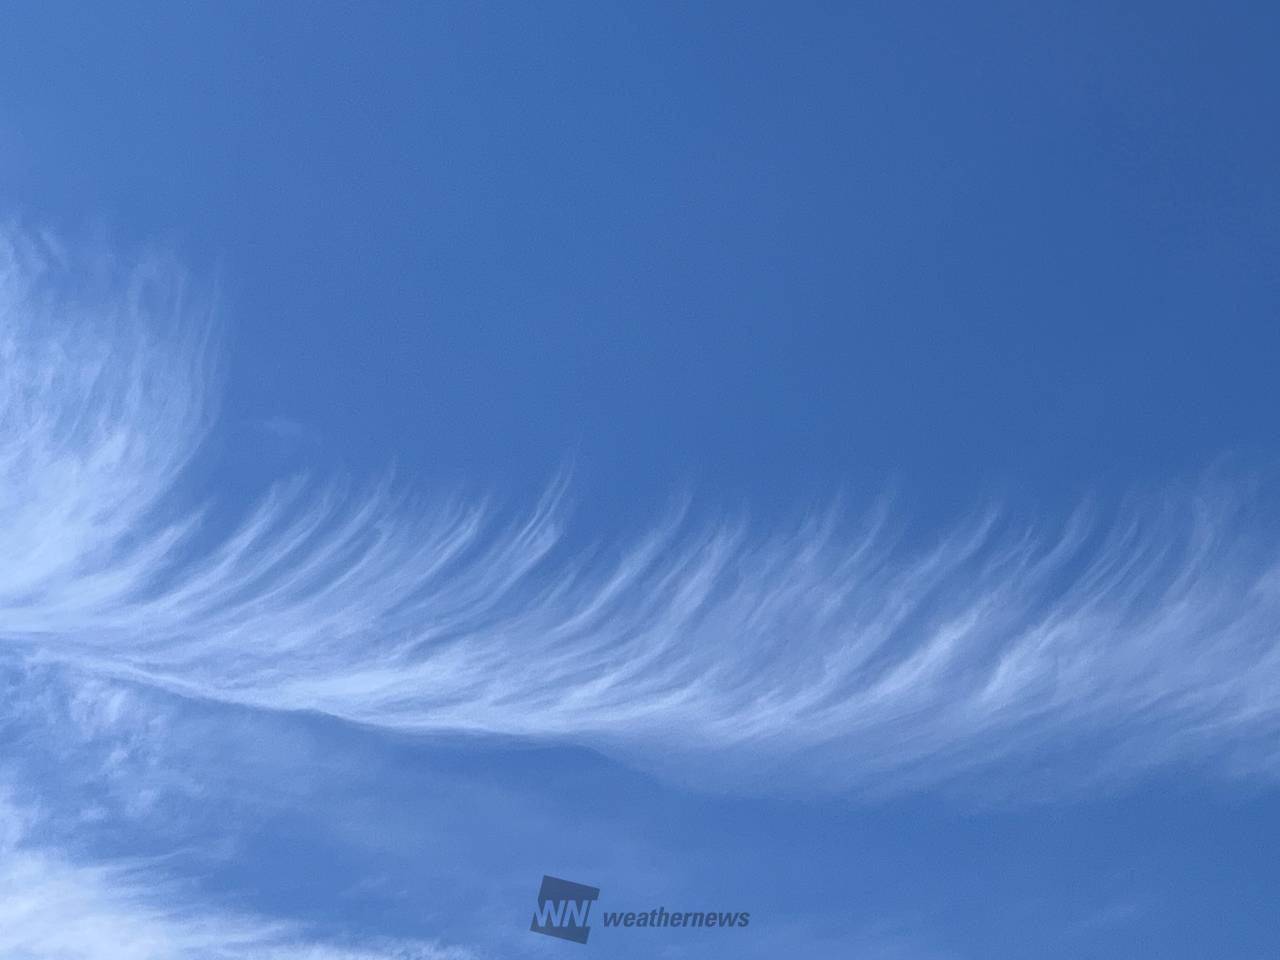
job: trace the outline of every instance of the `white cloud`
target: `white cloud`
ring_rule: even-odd
[[[420,942],[397,942],[344,946],[317,941],[295,926],[195,904],[186,888],[168,879],[157,863],[90,864],[76,863],[62,852],[28,844],[26,835],[37,816],[0,796],[0,955],[13,960],[470,960],[474,955],[465,949]]]
[[[1132,774],[1156,763],[1223,757],[1239,772],[1273,773],[1280,725],[1280,571],[1272,542],[1251,527],[1274,513],[1266,503],[1254,514],[1239,493],[1211,487],[1138,499],[1106,522],[1087,509],[1056,530],[1023,530],[992,513],[966,522],[922,548],[896,536],[886,510],[857,525],[831,514],[772,529],[674,515],[628,546],[575,556],[563,541],[560,486],[520,523],[477,503],[427,501],[387,484],[364,493],[305,477],[277,485],[231,531],[214,530],[183,502],[184,469],[201,450],[217,404],[214,324],[174,267],[154,258],[132,268],[88,268],[68,253],[10,231],[0,244],[0,638],[16,650],[187,694],[271,709],[307,709],[407,732],[466,731],[574,741],[703,780],[776,781],[779,772],[866,790],[942,780],[979,768],[1016,770],[1068,760],[1079,774]]]

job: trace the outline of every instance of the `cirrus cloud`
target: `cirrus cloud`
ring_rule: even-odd
[[[1280,566],[1259,525],[1271,512],[1224,485],[1140,497],[1118,510],[1082,509],[1059,525],[1021,527],[995,510],[978,514],[925,542],[904,536],[887,508],[854,523],[833,512],[782,525],[708,519],[686,506],[626,543],[575,551],[566,541],[562,482],[520,519],[480,501],[420,498],[391,481],[366,490],[311,476],[280,481],[232,523],[212,522],[217,495],[190,491],[189,468],[215,429],[220,384],[217,324],[177,267],[163,257],[94,262],[49,240],[8,229],[0,240],[0,639],[14,650],[189,695],[272,709],[315,710],[364,724],[411,732],[507,735],[585,744],[705,782],[758,783],[781,772],[863,791],[944,781],[981,768],[1014,771],[1069,758],[1082,777],[1226,755],[1246,772],[1271,774],[1280,724]]]

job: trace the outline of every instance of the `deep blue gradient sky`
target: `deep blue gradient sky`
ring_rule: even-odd
[[[1225,450],[1271,450],[1276,279],[1280,88],[1273,68],[1274,15],[1261,8],[1090,4],[1054,11],[1002,3],[967,9],[920,5],[568,5],[551,7],[234,5],[13,8],[6,15],[2,175],[4,209],[80,231],[101,224],[113,238],[175,241],[199,270],[217,264],[236,333],[231,416],[298,418],[326,432],[358,464],[396,458],[427,474],[482,481],[540,482],[571,453],[589,487],[623,503],[685,480],[766,500],[843,488],[879,492],[887,476],[924,502],[1027,489],[1052,499],[1118,481],[1198,470]]]
[[[768,529],[841,499],[855,516],[890,495],[900,522],[924,543],[989,503],[1051,526],[1092,498],[1104,507],[1215,477],[1274,476],[1280,348],[1280,9],[1261,4],[505,4],[49,4],[8,5],[0,26],[0,217],[80,246],[164,249],[186,264],[227,325],[219,420],[197,468],[215,516],[239,516],[268,480],[301,468],[373,482],[391,469],[410,495],[456,490],[527,505],[567,468],[574,544],[638,536],[676,498],[691,496],[695,517],[746,516]],[[68,748],[92,773],[70,773],[38,755],[49,708],[15,707],[4,734],[31,796],[80,825],[59,834],[78,858],[174,855],[168,866],[212,901],[261,915],[303,920],[329,939],[434,938],[484,956],[998,958],[1263,958],[1280,954],[1275,750],[1218,740],[1206,715],[1185,763],[1055,763],[888,792],[844,790],[769,757],[765,782],[725,786],[609,731],[576,735],[429,736],[160,693],[128,686],[129,708],[166,732],[117,775],[84,757],[115,742],[97,726]],[[541,873],[600,885],[613,908],[704,903],[753,912],[748,931],[597,937],[586,951],[526,932]],[[5,683],[78,718],[74,684],[4,662]],[[1164,756],[1159,726],[1126,747]],[[1278,692],[1263,688],[1250,705],[1268,710]],[[1265,494],[1258,531],[1278,515]]]

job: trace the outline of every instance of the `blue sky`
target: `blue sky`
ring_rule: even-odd
[[[1256,5],[982,5],[278,5],[12,6],[0,45],[0,956],[31,960],[448,960],[566,956],[731,958],[1272,957],[1280,950],[1274,912],[1280,670],[1275,413],[1280,82],[1272,49],[1280,17]],[[585,949],[527,931],[543,873],[601,887],[600,909],[750,910],[748,929],[594,932]]]

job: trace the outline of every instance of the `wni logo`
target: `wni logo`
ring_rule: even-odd
[[[587,924],[591,905],[599,896],[600,892],[598,888],[544,875],[538,895],[538,905],[533,917],[531,931],[583,944],[587,942],[590,929]]]

